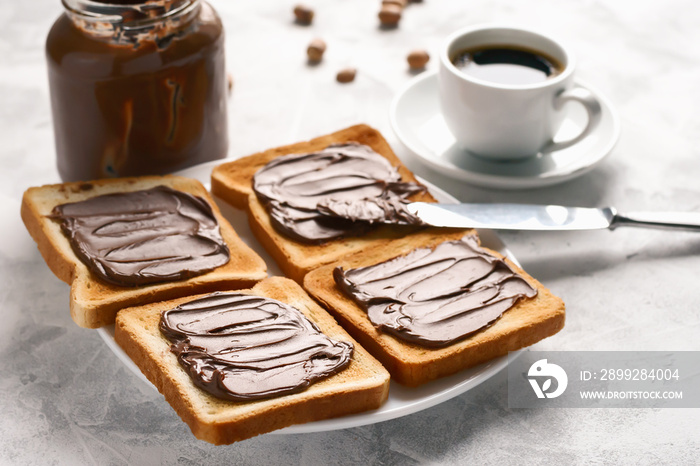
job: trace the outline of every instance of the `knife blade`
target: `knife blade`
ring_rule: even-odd
[[[596,208],[570,207],[555,205],[507,204],[452,204],[413,202],[406,206],[407,210],[427,224],[433,226],[455,228],[476,228],[510,230],[561,231],[580,230],[614,229],[620,226],[632,226],[665,229],[679,229],[700,232],[700,212],[640,212],[621,214],[614,207]]]

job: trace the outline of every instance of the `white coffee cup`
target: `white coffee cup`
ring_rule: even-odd
[[[589,90],[574,83],[575,60],[571,52],[559,42],[540,33],[517,27],[502,25],[486,24],[467,27],[450,35],[440,53],[439,90],[442,113],[448,127],[455,137],[459,145],[476,155],[488,158],[508,161],[524,159],[542,152],[549,152],[563,149],[577,143],[590,134],[601,119],[601,106]],[[562,66],[561,72],[543,81],[532,84],[500,84],[471,76],[459,70],[452,61],[453,57],[461,51],[484,46],[511,46],[538,51],[558,61]],[[575,137],[569,140],[553,142],[553,138],[565,118],[565,104],[573,100],[583,105],[588,115],[587,126]]]

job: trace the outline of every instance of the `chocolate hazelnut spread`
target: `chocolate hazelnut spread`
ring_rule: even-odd
[[[200,0],[145,0],[141,1],[63,0],[66,11],[54,24],[47,38],[46,49],[58,168],[63,181],[91,180],[99,178],[168,173],[199,163],[225,157],[228,149],[226,108],[227,86],[224,57],[224,34],[221,21],[210,5]]]
[[[411,216],[402,206],[410,195],[425,191],[424,187],[415,183],[402,182],[398,170],[385,158],[373,151],[370,147],[356,143],[335,144],[315,153],[289,155],[276,158],[259,170],[254,177],[254,190],[269,212],[273,226],[289,237],[304,243],[320,243],[336,238],[361,235],[372,229],[372,224],[388,218],[404,224],[420,224],[419,220]]]
[[[196,385],[216,397],[236,401],[245,401],[284,395],[302,391],[312,383],[341,371],[349,364],[354,348],[352,343],[332,340],[323,333],[297,309],[276,300],[252,295],[219,292],[183,304],[162,314],[160,324],[161,331],[172,344],[171,349]]]
[[[88,268],[99,277],[109,283],[122,286],[137,286],[154,283],[188,278],[205,273],[228,262],[230,253],[220,233],[218,223],[210,205],[204,199],[164,186],[159,186],[148,190],[97,196],[84,201],[56,206],[52,212],[52,217],[60,220],[62,229],[69,239],[73,251]]]
[[[396,225],[424,225],[423,221],[407,209],[408,204],[403,198],[382,196],[378,198],[370,199],[348,200],[341,200],[330,199],[322,201],[318,204],[318,210],[322,215],[348,219],[354,222],[383,223],[388,223]]]
[[[370,320],[374,326],[403,340],[427,347],[444,347],[490,325],[521,298],[535,297],[538,291],[503,260],[480,248],[475,237],[468,236],[459,241],[443,242],[433,249],[427,248],[417,249],[406,255],[371,266],[347,270],[339,267],[334,270],[334,278],[338,286],[367,312]]]

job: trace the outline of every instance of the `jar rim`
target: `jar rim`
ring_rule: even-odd
[[[107,1],[85,0],[61,0],[65,10],[70,14],[89,22],[98,22],[119,25],[124,29],[138,29],[151,26],[164,20],[187,14],[197,7],[201,0],[142,0],[131,3],[111,3]]]

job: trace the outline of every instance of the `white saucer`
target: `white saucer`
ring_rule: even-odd
[[[599,92],[587,84],[576,81],[578,85],[585,87],[595,94],[602,106],[602,119],[596,129],[579,143],[569,148],[558,151],[538,154],[523,161],[511,162],[497,162],[478,157],[457,146],[455,139],[447,127],[440,110],[437,72],[426,72],[411,80],[403,90],[397,94],[392,103],[390,113],[391,124],[399,140],[425,164],[443,174],[478,186],[502,189],[518,189],[548,186],[570,180],[591,170],[609,154],[617,142],[620,132],[619,118],[607,99]],[[586,125],[586,114],[581,105],[569,104],[567,117],[555,139],[567,139],[577,134]]]

